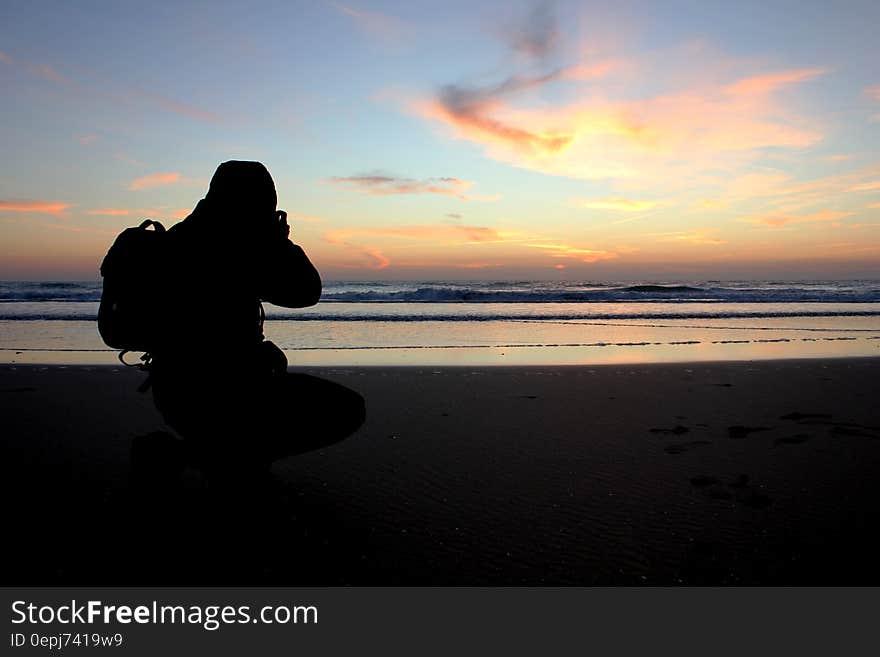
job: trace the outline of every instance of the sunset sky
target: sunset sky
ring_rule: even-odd
[[[0,279],[96,279],[99,262],[118,231],[149,216],[170,224],[184,217],[204,194],[213,171],[224,159],[260,159],[275,177],[280,207],[288,210],[294,240],[303,245],[326,279],[560,279],[851,278],[880,276],[880,3],[811,1],[517,2],[375,2],[36,2],[5,3],[0,13],[0,136]]]

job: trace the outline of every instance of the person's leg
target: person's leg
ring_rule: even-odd
[[[297,373],[287,373],[273,388],[260,425],[267,434],[267,445],[273,460],[322,448],[342,440],[356,431],[365,421],[365,406],[363,397],[351,389],[323,378]]]
[[[337,383],[310,375],[288,373],[279,377],[247,382],[241,377],[224,377],[192,381],[179,379],[158,381],[154,386],[154,399],[167,423],[183,437],[195,462],[238,463],[267,462],[321,448],[342,440],[356,431],[365,420],[364,400],[358,393]]]

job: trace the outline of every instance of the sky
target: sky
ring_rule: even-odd
[[[650,280],[880,278],[880,40],[880,2],[666,0],[662,2],[371,1],[187,2],[30,2],[0,8],[0,280],[97,279],[100,262],[118,232],[149,217],[172,225],[196,206],[219,162],[232,159],[260,160],[272,173],[293,234],[327,280],[430,279]]]

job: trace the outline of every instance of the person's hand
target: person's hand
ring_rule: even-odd
[[[282,239],[288,239],[290,232],[290,227],[287,221],[287,213],[284,211],[277,211],[278,224],[278,228],[280,235]]]

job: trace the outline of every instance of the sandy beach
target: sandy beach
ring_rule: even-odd
[[[194,468],[168,466],[150,433],[165,429],[149,395],[135,391],[144,375],[120,367],[0,366],[4,461],[7,467],[5,582],[9,585],[177,585],[266,584],[277,585],[879,584],[877,561],[880,510],[880,408],[877,403],[878,358],[618,366],[303,369],[358,390],[367,400],[368,420],[356,434],[336,445],[275,463],[270,476],[217,483]]]

